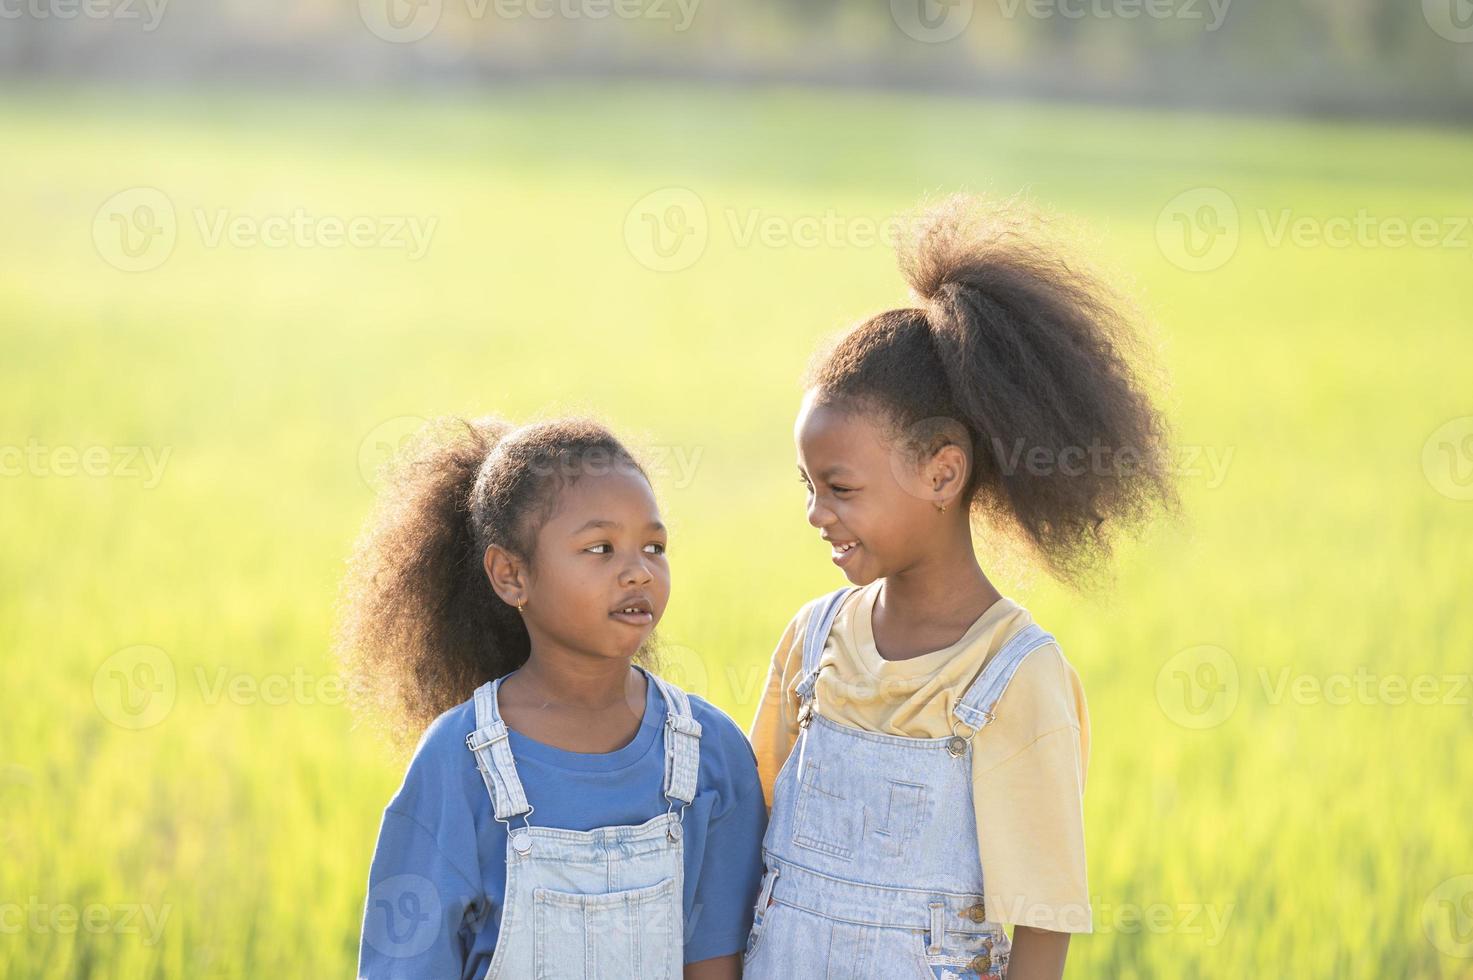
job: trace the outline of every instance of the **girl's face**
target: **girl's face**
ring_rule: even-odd
[[[892,441],[892,436],[879,421],[864,413],[817,403],[815,392],[807,393],[795,424],[798,469],[808,490],[807,517],[831,548],[831,558],[852,584],[863,585],[910,568],[929,552],[938,535],[951,530],[936,504],[953,502],[963,472],[954,472],[957,450],[946,453],[953,463],[938,459],[918,463]]]
[[[526,581],[524,616],[534,647],[551,643],[568,650],[610,658],[632,658],[662,617],[669,597],[670,575],[666,554],[667,532],[648,481],[630,466],[616,466],[605,472],[586,474],[561,488],[554,512],[541,526]]]

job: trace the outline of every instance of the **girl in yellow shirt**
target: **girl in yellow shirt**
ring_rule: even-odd
[[[1163,422],[1132,364],[1130,322],[1106,289],[1047,243],[1026,212],[958,197],[928,215],[900,262],[919,305],[880,313],[851,330],[813,363],[795,428],[799,472],[808,492],[808,519],[832,549],[832,559],[853,586],[804,605],[779,641],[751,736],[771,817],[764,845],[764,876],[744,962],[748,978],[807,976],[1059,978],[1070,933],[1092,931],[1081,813],[1090,728],[1082,685],[1056,641],[989,581],[973,551],[973,525],[1015,534],[1056,578],[1079,585],[1109,556],[1114,535],[1175,504]]]

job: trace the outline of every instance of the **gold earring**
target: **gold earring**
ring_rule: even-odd
[[[517,602],[517,608],[519,614],[524,613],[525,600]]]
[[[935,506],[937,506],[938,513],[945,513],[947,506],[945,503],[939,503]]]

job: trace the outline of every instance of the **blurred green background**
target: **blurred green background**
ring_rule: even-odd
[[[1428,29],[1427,47],[1455,68],[1425,90],[1376,84],[1374,44],[1362,80],[1387,102],[1428,111],[1290,118],[1249,92],[1194,110],[989,95],[991,35],[946,58],[979,65],[968,84],[802,86],[778,69],[763,83],[540,78],[432,85],[417,62],[414,84],[276,86],[266,68],[234,82],[176,50],[130,74],[123,56],[34,15],[5,36],[14,79],[0,94],[0,515],[4,701],[0,716],[0,976],[162,978],[352,975],[373,838],[405,759],[354,725],[329,648],[333,601],[346,554],[373,501],[374,471],[422,418],[448,413],[596,411],[650,456],[672,534],[666,672],[748,725],[776,638],[800,603],[841,581],[805,518],[790,438],[801,368],[822,337],[907,298],[884,235],[889,217],[938,192],[1021,193],[1081,224],[1089,249],[1145,311],[1178,441],[1186,517],[1121,552],[1112,588],[1082,597],[1059,588],[988,540],[989,573],[1058,637],[1086,684],[1095,738],[1085,802],[1096,932],[1071,943],[1068,977],[1473,977],[1473,775],[1467,747],[1473,731],[1473,508],[1472,141],[1425,92],[1459,90],[1470,48]],[[834,8],[806,20],[773,7],[781,43],[742,49],[791,68]],[[517,40],[514,30],[484,42],[495,56]],[[281,14],[287,40],[315,34]],[[1266,53],[1264,77],[1288,77]]]

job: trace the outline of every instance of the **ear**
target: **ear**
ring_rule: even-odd
[[[483,556],[483,566],[492,588],[502,600],[513,606],[518,606],[527,601],[529,586],[526,564],[521,558],[501,546],[495,544],[488,546]]]
[[[922,469],[925,490],[934,504],[947,506],[961,494],[966,484],[969,471],[969,458],[964,449],[954,442],[947,442],[934,452],[928,461],[923,464]]]

